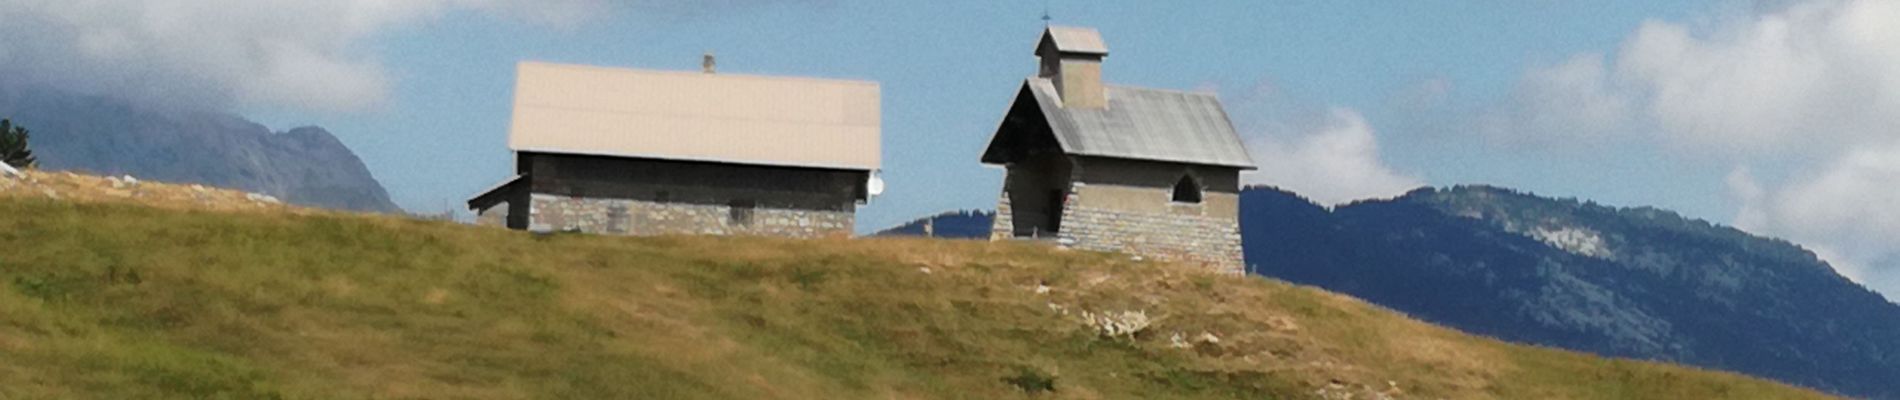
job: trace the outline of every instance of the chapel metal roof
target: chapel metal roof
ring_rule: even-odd
[[[1027,89],[1021,92],[1035,97],[1035,101],[1065,154],[1223,166],[1252,170],[1255,166],[1217,98],[1213,94],[1107,85],[1108,106],[1100,109],[1063,109],[1059,92],[1048,78],[1030,78],[1025,83]],[[998,131],[982,158],[985,163],[997,164],[1006,162],[998,138],[1013,133]]]
[[[1039,42],[1037,53],[1041,55],[1043,46],[1051,44],[1055,45],[1058,52],[1103,55],[1108,54],[1108,49],[1099,32],[1095,28],[1060,26],[1048,26],[1044,32],[1045,39]]]

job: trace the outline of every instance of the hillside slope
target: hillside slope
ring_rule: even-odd
[[[1806,250],[1785,241],[1764,238],[1651,208],[1613,208],[1573,200],[1549,199],[1498,188],[1475,186],[1415,191],[1396,199],[1361,202],[1328,210],[1292,194],[1269,188],[1251,188],[1242,194],[1245,255],[1254,272],[1356,296],[1432,322],[1488,336],[1610,355],[1661,360],[1752,374],[1860,397],[1900,399],[1900,326],[1900,306],[1843,277]]]
[[[401,211],[359,158],[337,138],[321,127],[302,127],[279,133],[237,116],[221,113],[148,109],[110,98],[78,95],[58,91],[15,87],[0,81],[0,115],[32,130],[32,145],[43,168],[112,176],[131,175],[139,179],[211,185],[267,194],[295,204],[336,209],[377,212]]]
[[[699,237],[628,238],[528,233],[386,217],[263,210],[235,212],[149,207],[118,198],[50,200],[30,191],[0,192],[0,398],[1349,398],[1544,399],[1825,398],[1815,393],[1736,375],[1506,344],[1428,325],[1346,297],[1255,277],[1219,276],[1107,254],[1057,251],[1025,244],[909,239],[817,240]]]

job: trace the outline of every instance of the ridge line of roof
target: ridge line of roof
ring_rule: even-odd
[[[1116,84],[1105,84],[1104,87],[1128,90],[1135,90],[1153,92],[1173,93],[1186,95],[1201,96],[1218,97],[1218,93],[1213,91],[1207,91],[1183,89],[1161,88],[1143,86]]]
[[[687,75],[701,75],[713,77],[751,79],[758,80],[797,80],[847,84],[867,85],[881,88],[880,82],[868,79],[817,77],[811,76],[787,75],[772,75],[722,72],[714,73],[708,73],[690,70],[674,70],[574,64],[533,60],[519,60],[517,64],[517,70],[521,66],[530,64],[547,67],[570,69],[603,71]]]
[[[814,122],[802,120],[738,117],[732,117],[707,114],[670,114],[666,113],[625,111],[598,107],[578,107],[554,105],[542,103],[529,102],[525,103],[517,103],[515,107],[530,107],[534,108],[592,113],[687,118],[697,118],[716,119],[732,121],[761,122],[770,122],[797,125],[826,126],[875,127],[881,127],[881,115],[879,123]]]
[[[1184,94],[1184,95],[1209,96],[1218,98],[1218,92],[1189,89],[1184,89],[1162,88],[1146,86],[1108,83],[1104,83],[1104,87],[1121,89]],[[1045,77],[1037,76],[1031,76],[1026,79],[1054,82],[1053,80]]]
[[[1139,156],[1120,155],[1110,153],[1082,150],[1084,151],[1064,151],[1072,155],[1091,157],[1108,158],[1124,160],[1158,162],[1202,165],[1234,168],[1246,170],[1258,170],[1257,165],[1216,162],[1165,157]]]

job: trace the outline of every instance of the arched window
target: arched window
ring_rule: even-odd
[[[1171,200],[1177,203],[1200,203],[1202,200],[1202,187],[1190,176],[1183,176],[1176,184],[1173,189]]]

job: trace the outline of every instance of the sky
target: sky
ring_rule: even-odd
[[[1900,22],[1900,0],[1624,1],[1156,1],[537,0],[0,0],[0,74],[157,104],[186,104],[236,113],[281,130],[304,125],[324,126],[355,150],[400,205],[415,212],[442,212],[512,173],[506,143],[515,63],[530,60],[650,69],[696,70],[703,52],[715,52],[722,72],[873,80],[882,84],[885,193],[860,210],[858,231],[865,233],[945,210],[993,208],[1003,173],[976,161],[1022,79],[1035,71],[1033,51],[1045,9],[1057,24],[1098,27],[1111,49],[1103,73],[1112,84],[1217,92],[1261,169],[1242,177],[1247,183],[1280,186],[1328,204],[1394,196],[1421,185],[1489,184],[1619,206],[1654,206],[1798,243],[1815,251],[1845,275],[1893,297],[1900,292]]]

